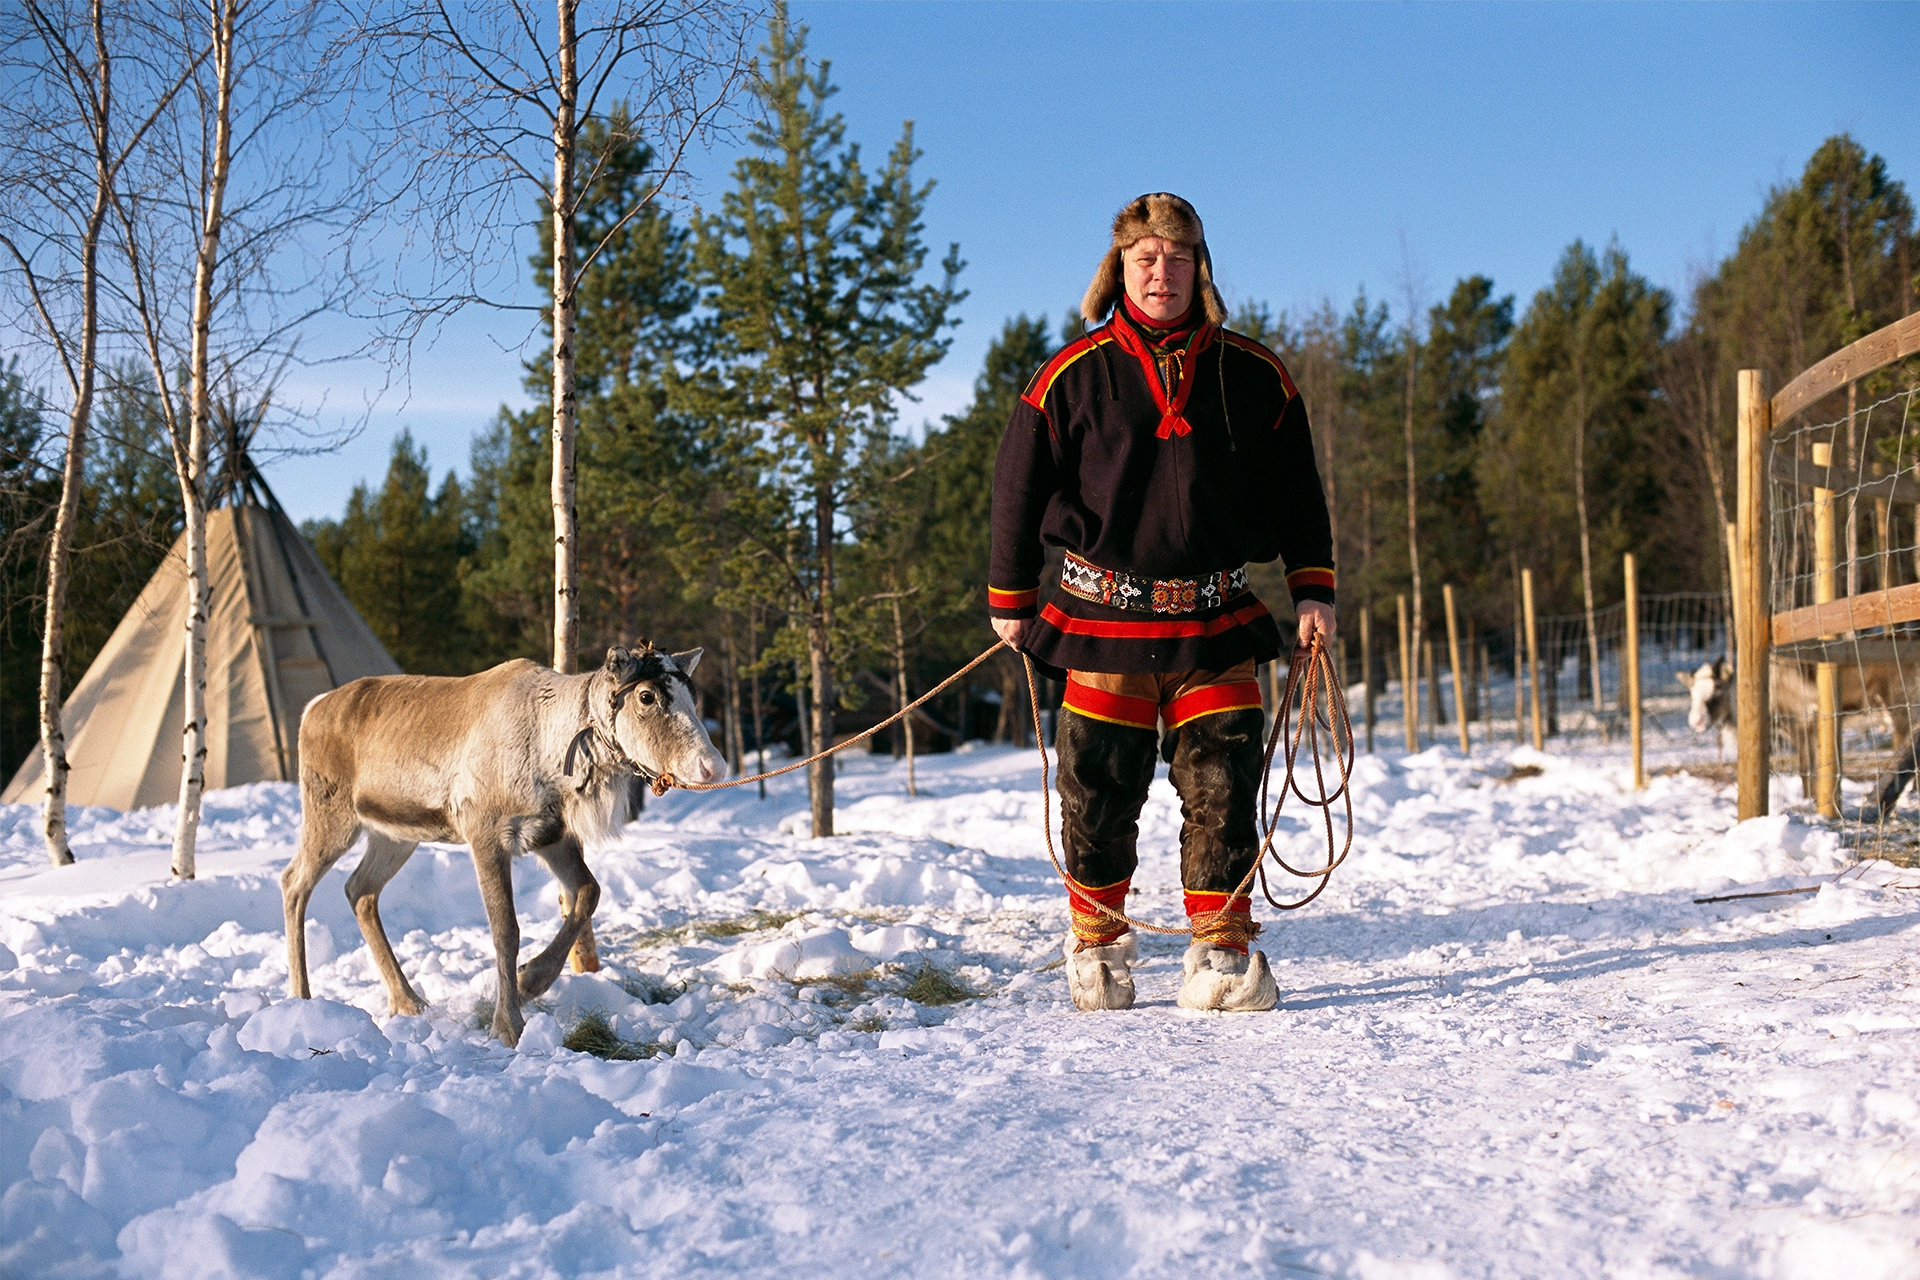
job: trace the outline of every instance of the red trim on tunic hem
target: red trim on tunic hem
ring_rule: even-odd
[[[1041,611],[1040,618],[1063,634],[1115,639],[1211,638],[1270,615],[1265,605],[1257,600],[1211,619],[1168,622],[1140,622],[1084,619],[1069,616],[1050,601]]]

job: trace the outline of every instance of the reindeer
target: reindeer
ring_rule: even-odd
[[[689,678],[703,651],[668,655],[648,647],[637,652],[612,647],[600,671],[568,677],[520,659],[468,677],[385,676],[357,679],[308,703],[299,734],[302,820],[298,851],[282,876],[291,996],[310,997],[303,926],[313,887],[365,831],[367,849],[346,884],[346,894],[384,982],[393,1014],[419,1015],[424,1005],[401,971],[380,921],[378,896],[422,840],[469,844],[495,947],[498,981],[491,1032],[511,1047],[517,1044],[524,1025],[520,1004],[548,990],[597,905],[599,890],[583,859],[583,846],[604,843],[626,819],[629,789],[635,778],[650,782],[670,775],[703,783],[723,778],[727,764],[706,733]],[[526,851],[539,856],[562,886],[563,918],[554,942],[515,972],[520,940],[512,893],[510,858]]]
[[[1911,704],[1920,694],[1920,666],[1882,661],[1836,664],[1836,710],[1843,714],[1884,709],[1892,722],[1895,742],[1903,747],[1912,740]],[[1769,699],[1774,715],[1789,719],[1800,772],[1810,794],[1813,769],[1812,754],[1818,710],[1817,684],[1800,664],[1777,661],[1770,664]],[[1693,674],[1676,673],[1676,680],[1691,693],[1688,726],[1698,733],[1711,727],[1722,734],[1734,725],[1733,666],[1725,657],[1703,664]]]

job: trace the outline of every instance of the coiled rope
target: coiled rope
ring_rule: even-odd
[[[1268,903],[1283,912],[1302,908],[1318,897],[1350,852],[1353,836],[1351,778],[1356,753],[1350,719],[1333,662],[1318,636],[1293,651],[1286,686],[1264,749],[1260,797],[1261,843],[1253,864],[1228,901],[1248,895],[1256,878]],[[1005,642],[997,642],[957,671],[886,719],[842,742],[775,770],[714,783],[679,782],[670,772],[658,775],[649,783],[656,797],[675,787],[701,793],[751,784],[816,764],[890,727],[994,656]],[[1327,841],[1327,864],[1317,869],[1293,868],[1274,847],[1279,817],[1290,795],[1322,813]],[[1048,856],[1064,885],[1072,883],[1054,844],[1051,814],[1051,767],[1041,733],[1037,681],[1031,657],[1021,652],[1042,776],[1043,828]],[[1089,899],[1087,906],[1114,922],[1161,935],[1217,934],[1234,931],[1225,911],[1198,914],[1184,927],[1163,926],[1129,916],[1122,911]],[[1266,863],[1269,858],[1291,877],[1318,882],[1298,901],[1284,902],[1275,897],[1267,879]],[[1317,795],[1307,794],[1295,769],[1303,744],[1311,758]],[[1286,745],[1282,787],[1277,801],[1270,803],[1270,784],[1275,755],[1283,741]],[[1321,736],[1325,733],[1340,784],[1327,792]],[[1344,840],[1335,831],[1333,805],[1344,801]]]

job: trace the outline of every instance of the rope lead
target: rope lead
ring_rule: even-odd
[[[1302,908],[1319,896],[1351,850],[1353,832],[1351,777],[1356,753],[1349,715],[1332,661],[1318,637],[1293,651],[1286,688],[1264,751],[1260,800],[1262,843],[1252,866],[1228,900],[1247,897],[1257,876],[1267,903],[1284,912]],[[675,787],[700,793],[751,784],[812,765],[861,742],[897,722],[994,656],[1005,642],[997,642],[959,670],[885,720],[842,743],[775,770],[716,783],[683,782],[664,772],[649,783],[656,797]],[[1320,869],[1302,870],[1290,866],[1273,847],[1278,818],[1290,795],[1322,812],[1327,836],[1328,863]],[[1184,928],[1155,925],[1090,899],[1087,904],[1107,919],[1152,933],[1208,939],[1246,931],[1245,917],[1228,918],[1226,910],[1196,914]],[[1049,859],[1065,885],[1072,883],[1054,845],[1051,814],[1051,768],[1042,736],[1036,676],[1031,658],[1022,652],[1035,738],[1041,762],[1044,837]],[[1287,875],[1319,882],[1298,902],[1280,902],[1269,887],[1264,863],[1270,857]],[[1306,794],[1294,768],[1303,741],[1312,759],[1318,798]],[[1279,800],[1268,810],[1269,788],[1275,753],[1283,739],[1288,743]],[[1327,790],[1320,735],[1326,732],[1340,783],[1330,794]],[[1344,800],[1345,840],[1338,840],[1331,807]]]

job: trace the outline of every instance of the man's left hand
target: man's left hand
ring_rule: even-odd
[[[1336,628],[1336,614],[1332,606],[1317,601],[1307,600],[1296,603],[1298,622],[1298,642],[1301,647],[1308,647],[1317,635],[1323,648],[1330,648],[1334,639]]]

